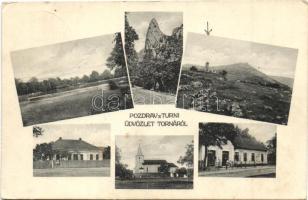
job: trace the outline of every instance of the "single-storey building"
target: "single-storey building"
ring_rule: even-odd
[[[142,175],[151,174],[156,174],[161,173],[162,169],[163,168],[167,170],[170,174],[171,177],[175,177],[176,175],[176,169],[178,168],[174,163],[170,163],[165,160],[145,160],[143,155],[142,152],[140,145],[139,144],[138,150],[136,156],[134,173],[137,174],[144,174]]]
[[[267,164],[267,149],[263,143],[259,142],[248,137],[236,137],[232,143],[230,140],[226,140],[221,146],[209,146],[207,149],[207,155],[205,159],[205,145],[199,145],[199,166],[203,165],[204,166],[209,167],[214,166],[219,167],[226,166],[228,162],[233,165],[248,165],[263,164]]]
[[[103,160],[103,150],[100,148],[88,143],[80,138],[78,140],[66,139],[62,139],[61,137],[53,143],[52,144],[53,160]]]

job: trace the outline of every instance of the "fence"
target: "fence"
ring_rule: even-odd
[[[62,160],[54,161],[48,160],[44,161],[40,160],[38,161],[33,161],[33,168],[36,169],[55,168],[93,168],[106,167],[110,167],[110,160]],[[53,161],[53,165],[52,163]]]

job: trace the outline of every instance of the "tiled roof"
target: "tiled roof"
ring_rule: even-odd
[[[143,165],[154,165],[167,164],[167,161],[165,160],[144,160]]]
[[[167,164],[169,168],[170,167],[178,167],[173,163],[169,163],[165,160],[144,160],[143,165],[156,165]]]
[[[60,138],[52,144],[52,148],[53,150],[66,151],[70,151],[68,150],[75,151],[83,151],[81,150],[87,151],[96,150],[100,150],[99,148],[86,142],[81,139],[77,140],[67,139],[64,139]]]
[[[254,150],[267,151],[267,149],[265,145],[261,142],[260,142],[255,139],[251,137],[237,136],[232,142],[236,150],[237,149],[241,149]]]

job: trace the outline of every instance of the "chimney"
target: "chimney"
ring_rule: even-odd
[[[62,140],[62,137],[59,137],[59,140]]]
[[[81,139],[83,138],[79,138],[79,141],[83,140]]]

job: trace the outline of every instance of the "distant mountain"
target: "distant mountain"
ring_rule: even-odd
[[[227,73],[226,77],[228,80],[235,81],[239,80],[239,81],[252,83],[273,84],[277,84],[282,85],[286,87],[290,87],[289,85],[284,82],[272,77],[265,74],[253,67],[247,63],[234,63],[236,64],[217,66],[209,67],[209,70],[218,72],[225,70]],[[188,64],[183,65],[183,69],[188,69],[192,66],[194,66],[199,70],[205,71],[205,66],[194,65]]]
[[[292,78],[277,76],[270,76],[271,78],[290,87],[291,88],[293,88],[294,79]]]

